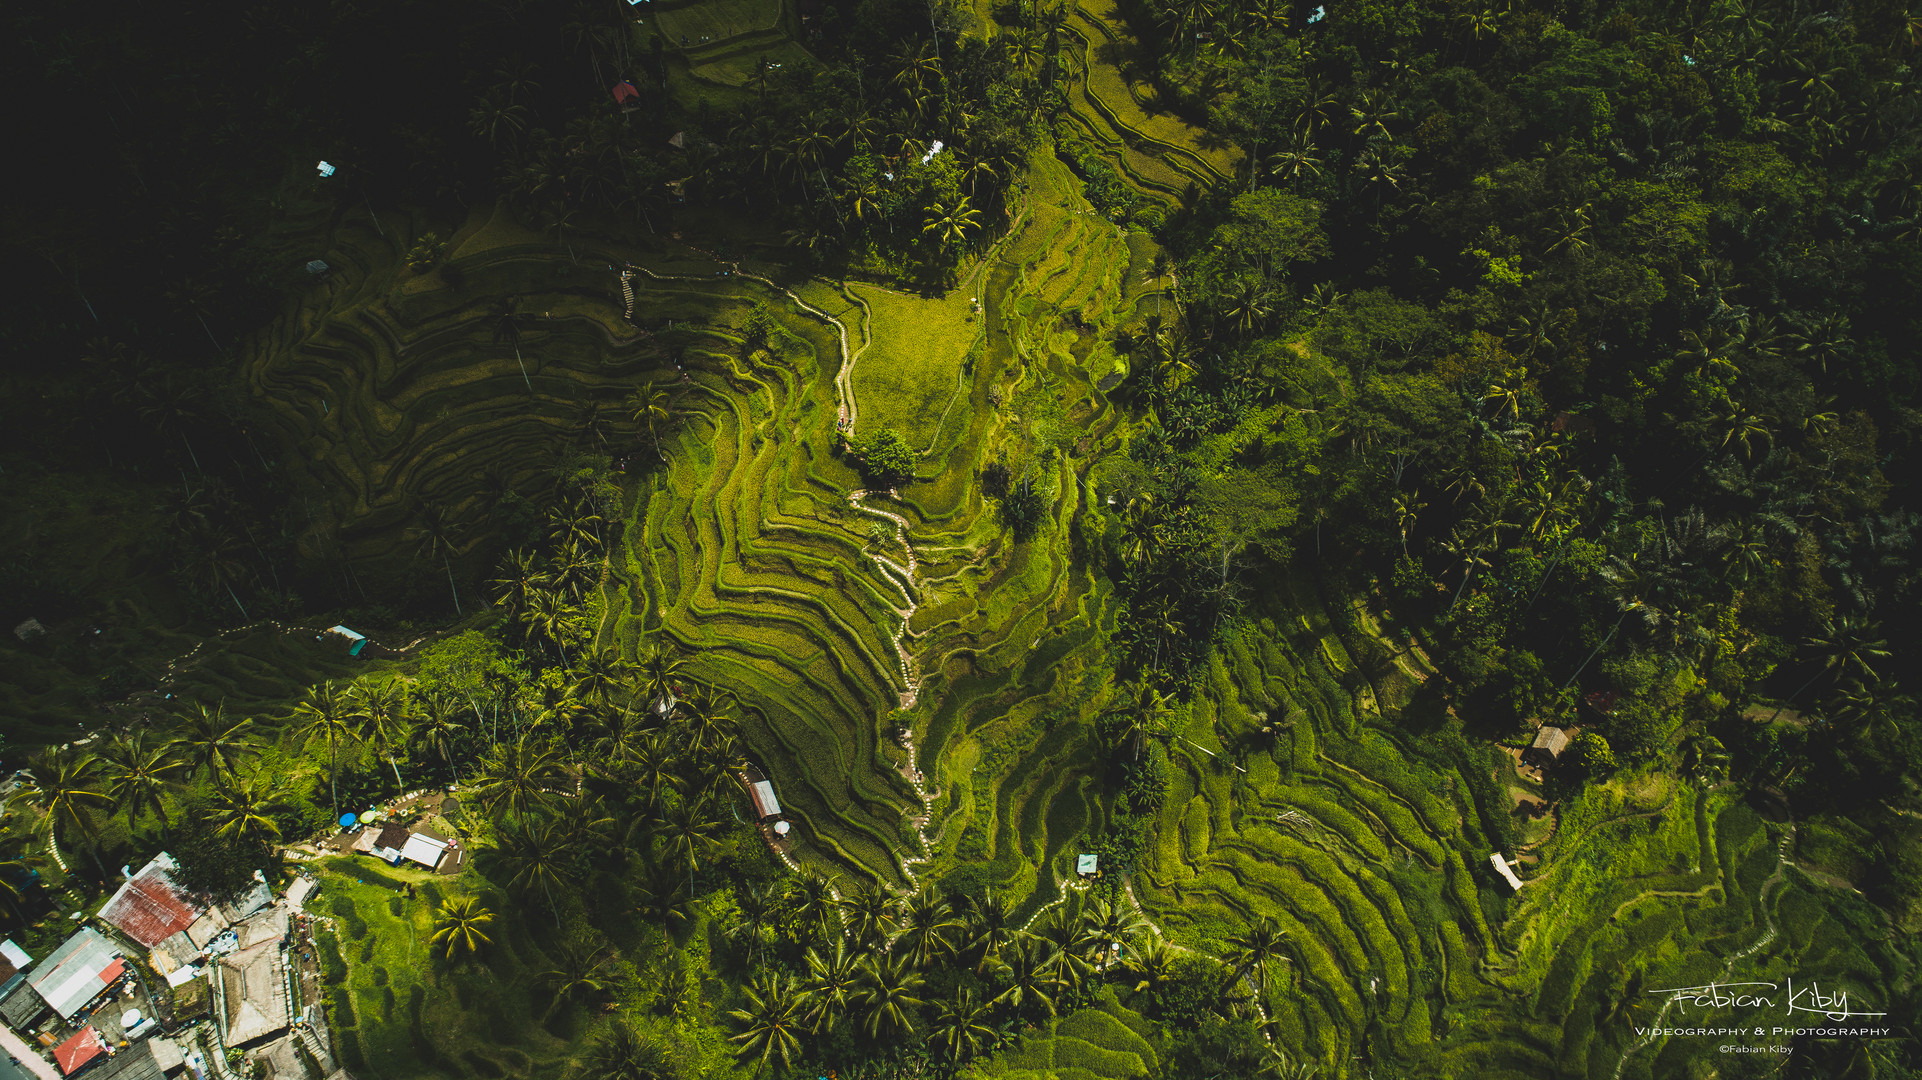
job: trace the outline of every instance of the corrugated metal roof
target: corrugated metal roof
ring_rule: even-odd
[[[755,807],[757,817],[762,818],[780,815],[781,810],[771,782],[764,780],[750,784],[750,794]]]
[[[85,1080],[164,1080],[165,1070],[156,1058],[153,1041],[142,1041],[129,1048],[121,1051],[88,1072]]]
[[[87,1026],[54,1050],[54,1058],[64,1074],[70,1075],[96,1058],[106,1053],[106,1045],[99,1032],[91,1026]]]
[[[173,934],[190,926],[203,911],[173,883],[169,871],[179,868],[171,856],[163,852],[156,856],[133,878],[123,883],[99,913],[101,919],[126,933],[149,950]]]
[[[4,1019],[11,1027],[24,1032],[46,1008],[44,1000],[35,992],[23,976],[17,976],[4,988],[0,988],[0,1019]]]
[[[75,933],[30,976],[28,982],[44,1001],[64,1018],[70,1016],[107,986],[104,974],[118,963],[116,947],[98,932],[88,926]]]
[[[401,850],[403,857],[421,864],[430,869],[436,869],[448,845],[444,842],[420,833],[412,833]]]
[[[13,965],[16,970],[25,970],[32,962],[32,957],[11,939],[0,941],[0,956]]]

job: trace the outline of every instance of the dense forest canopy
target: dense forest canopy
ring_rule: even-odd
[[[591,0],[110,3],[9,8],[0,55],[21,159],[0,214],[0,629],[0,757],[34,777],[0,847],[0,907],[39,955],[120,866],[169,848],[197,896],[231,897],[346,812],[425,786],[456,791],[434,823],[472,841],[474,865],[447,879],[318,863],[338,923],[316,951],[344,1062],[416,1075],[1065,1076],[1911,1076],[1922,880],[1922,725],[1905,667],[1921,650],[1922,104],[1914,80],[1922,16],[1893,2],[1339,2],[806,0],[798,4]],[[1670,1014],[1647,988],[1669,978],[1725,978],[1759,951],[1756,972],[1857,980],[1903,1039],[1807,1039],[1768,1063],[1631,1033]],[[743,791],[764,774],[781,789],[793,835],[758,826]],[[856,359],[906,385],[857,403]],[[365,657],[314,631],[334,622],[380,639]],[[1526,891],[1489,874],[1489,849],[1525,870]],[[1543,767],[1531,739],[1573,732]]]

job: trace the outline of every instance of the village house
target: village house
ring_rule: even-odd
[[[1570,741],[1568,733],[1564,728],[1544,726],[1539,729],[1531,746],[1523,752],[1523,762],[1543,768],[1553,766],[1568,746]]]

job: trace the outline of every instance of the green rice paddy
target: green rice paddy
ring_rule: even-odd
[[[752,702],[742,735],[798,823],[797,859],[848,880],[928,875],[963,876],[1019,899],[1023,919],[1053,897],[1112,812],[1092,720],[1113,704],[1112,591],[1073,547],[1091,512],[1089,468],[1124,442],[1127,422],[1099,386],[1119,370],[1108,341],[1144,304],[1153,243],[1094,214],[1064,163],[1041,155],[1012,229],[941,299],[917,299],[874,284],[808,282],[796,294],[847,328],[860,432],[897,426],[923,454],[913,482],[867,505],[904,516],[919,565],[911,593],[875,562],[870,519],[846,504],[861,480],[835,450],[840,331],[759,281],[720,277],[698,252],[558,244],[481,215],[450,246],[459,282],[401,269],[402,237],[346,225],[326,257],[337,273],[257,345],[249,378],[318,490],[334,492],[306,543],[326,557],[372,566],[406,546],[412,513],[425,500],[446,507],[474,552],[489,536],[488,474],[531,484],[590,402],[613,402],[644,379],[671,379],[679,419],[661,467],[640,479],[612,565],[598,643],[630,653],[663,636],[688,650],[695,675]],[[1842,978],[1876,999],[1900,965],[1879,953],[1870,908],[1783,863],[1786,828],[1720,793],[1624,776],[1575,803],[1523,872],[1532,884],[1511,897],[1486,862],[1513,826],[1505,760],[1444,730],[1414,732],[1400,717],[1426,672],[1420,657],[1302,577],[1258,604],[1216,653],[1170,753],[1173,784],[1131,885],[1142,911],[1177,945],[1216,954],[1257,915],[1273,916],[1291,936],[1293,958],[1265,1002],[1281,1040],[1328,1076],[1358,1076],[1354,1060],[1400,1061],[1406,1076],[1684,1076],[1705,1048],[1679,1040],[1638,1048],[1631,1030],[1661,1015],[1660,998],[1623,995],[1630,965],[1654,988],[1724,978]],[[339,927],[323,948],[349,1064],[406,1060],[464,1075],[553,1076],[568,1034],[542,1030],[500,1043],[501,1018],[536,1012],[523,976],[543,960],[503,951],[487,979],[444,976],[417,961],[425,909],[394,916],[385,889],[328,874]],[[1085,40],[1070,98],[1075,125],[1141,191],[1162,198],[1233,174],[1235,163],[1170,116],[1149,114],[1114,64],[1115,31],[1082,11],[1070,25]],[[1038,1029],[984,1072],[1019,1080],[1147,1077],[1161,1062],[1154,1027],[1113,996]],[[1026,472],[1052,495],[1051,520],[1035,539],[1017,544],[979,491],[979,470],[997,459]],[[777,25],[777,5],[743,2],[662,9],[661,27],[700,25],[719,42]],[[688,343],[678,371],[658,341],[625,321],[613,260],[637,262],[665,278],[634,277],[636,315],[651,326],[672,318]],[[237,687],[275,664],[276,642],[242,640],[194,677]],[[747,348],[741,330],[755,304],[769,303],[781,326],[765,348]],[[923,810],[894,727],[905,727],[932,802],[925,831],[908,820]],[[525,375],[498,329],[506,301],[519,316]],[[1258,740],[1259,715],[1300,717],[1279,743]],[[892,640],[905,628],[906,673]]]

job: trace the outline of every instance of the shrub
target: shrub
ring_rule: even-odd
[[[429,232],[422,235],[409,251],[406,259],[409,269],[417,273],[424,273],[438,264],[444,255],[446,247],[435,232]]]
[[[1002,502],[1002,511],[1017,540],[1027,540],[1036,533],[1047,516],[1048,504],[1044,495],[1037,490],[1031,478],[1024,476],[1016,483]]]
[[[884,428],[868,439],[852,443],[851,448],[860,461],[862,473],[871,484],[890,484],[912,477],[916,455],[903,436],[893,428]]]
[[[1010,489],[1011,475],[1009,468],[1003,461],[993,461],[983,468],[981,475],[981,487],[984,495],[990,498],[999,499],[1006,497]]]

